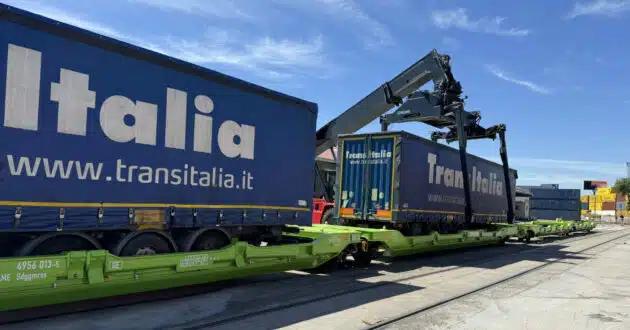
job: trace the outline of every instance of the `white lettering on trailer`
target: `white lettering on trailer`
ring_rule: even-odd
[[[65,69],[60,69],[60,83],[51,82],[50,99],[58,103],[58,114],[57,131],[61,133],[84,136],[86,135],[86,131],[88,110],[95,108],[96,93],[89,90],[89,75]]]
[[[108,182],[114,180],[118,182],[138,182],[144,184],[163,184],[226,188],[231,189],[254,190],[252,173],[248,171],[242,171],[240,183],[234,174],[224,172],[222,167],[214,167],[204,170],[185,164],[179,168],[166,168],[124,163],[122,159],[116,159],[115,176],[101,175],[105,171],[102,163],[83,162],[79,160],[51,160],[47,158],[18,156],[8,154],[6,156],[10,174],[14,176],[24,175],[34,177],[41,173],[42,168],[45,178],[74,179],[96,181],[104,179]]]
[[[210,260],[211,260],[209,256],[205,254],[200,254],[202,255],[194,255],[186,256],[180,260],[179,265],[180,268],[187,268],[205,266],[209,265]]]
[[[4,127],[18,128],[26,130],[38,131],[38,123],[41,67],[42,57],[41,53],[37,51],[9,44],[8,48],[6,85],[5,88],[5,106]]]
[[[383,150],[379,150],[381,151],[373,151],[365,153],[355,153],[348,151],[346,151],[345,156],[346,159],[367,159],[368,157],[372,159],[391,158],[392,154],[391,151]]]
[[[169,148],[185,149],[186,125],[186,121],[187,93],[171,88],[167,88],[167,100],[166,106],[170,111],[166,111],[165,146]]]
[[[16,266],[16,270],[25,271],[41,269],[49,269],[56,268],[56,269],[60,268],[60,262],[57,260],[45,259],[43,260],[35,261],[31,260],[25,261],[19,261]]]
[[[194,142],[193,147],[194,151],[210,153],[212,144],[212,136],[210,128],[212,125],[212,118],[208,116],[214,109],[214,103],[210,98],[204,95],[198,95],[195,99],[195,107],[200,113],[195,114]]]
[[[9,44],[8,47],[4,126],[18,129],[38,131],[39,103],[40,98],[42,53],[32,49]],[[98,110],[101,129],[110,140],[120,143],[132,142],[153,146],[157,145],[158,105],[132,99],[122,95],[111,95],[105,99]],[[60,82],[51,82],[50,91],[50,100],[58,103],[57,126],[58,133],[80,136],[87,136],[88,111],[96,108],[97,91],[90,90],[90,75],[60,67]],[[255,127],[228,120],[219,125],[217,136],[217,143],[222,154],[229,158],[254,159]],[[186,119],[188,99],[187,93],[173,88],[166,88],[166,99],[165,148],[186,149]],[[194,100],[196,111],[193,124],[194,130],[193,150],[197,152],[212,153],[213,120],[210,115],[216,106],[211,98],[205,95],[197,95]],[[235,142],[237,136],[239,141]]]
[[[17,273],[16,276],[16,280],[19,281],[30,282],[34,280],[44,280],[46,279],[48,274],[46,273]]]
[[[437,164],[437,155],[433,153],[428,153],[429,174],[428,181],[430,184],[443,185],[447,187],[453,187],[463,189],[463,174],[461,170],[456,170],[443,166]],[[497,174],[493,172],[487,174],[485,177],[480,170],[473,166],[472,171],[469,175],[469,177],[471,184],[471,191],[490,195],[501,196],[503,192],[503,182],[498,180]]]
[[[112,141],[123,143],[133,141],[136,143],[156,146],[157,132],[157,105],[152,104],[139,101],[135,102],[123,96],[116,95],[108,98],[102,103],[100,114],[100,124],[103,131]],[[129,115],[133,117],[135,122],[132,126],[128,126],[125,122],[125,118]]]

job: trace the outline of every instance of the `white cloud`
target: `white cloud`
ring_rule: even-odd
[[[262,77],[272,80],[279,80],[291,78],[300,75],[314,76],[324,78],[333,73],[324,55],[324,43],[322,35],[309,40],[299,41],[284,39],[276,39],[265,37],[253,40],[244,37],[236,33],[230,33],[226,31],[211,31],[203,39],[195,40],[186,40],[178,38],[167,38],[161,46],[162,51],[175,57],[201,65],[214,64],[228,66],[253,72]]]
[[[213,66],[219,65],[241,70],[251,72],[267,80],[276,81],[287,79],[300,75],[325,78],[334,73],[324,54],[324,43],[322,35],[304,41],[300,40],[277,39],[266,37],[248,37],[220,30],[212,30],[200,39],[192,40],[179,38],[172,36],[164,38],[144,38],[128,35],[106,25],[94,22],[58,8],[47,6],[35,1],[18,0],[11,3],[15,6],[44,16],[134,44],[164,54],[200,65]],[[142,0],[146,1],[159,1],[157,0]]]
[[[393,41],[393,38],[386,27],[371,17],[361,9],[361,8],[357,2],[350,0],[316,0],[317,3],[324,6],[327,10],[341,18],[352,20],[361,25],[372,34],[373,39],[367,41],[369,46],[382,46],[391,45]]]
[[[593,16],[606,16],[610,17],[615,16],[630,10],[630,0],[595,0],[588,3],[577,2],[572,9],[565,17],[565,19],[573,19],[582,16],[592,15]]]
[[[486,68],[493,75],[498,78],[508,82],[523,86],[537,93],[544,94],[550,94],[552,91],[531,81],[521,80],[511,77],[507,74],[501,69],[495,66],[491,65],[487,65]]]
[[[190,14],[209,15],[221,18],[232,19],[236,18],[249,20],[255,18],[252,14],[243,10],[243,8],[251,7],[234,0],[228,0],[214,1],[210,2],[206,0],[128,0],[130,1],[144,4],[166,10],[172,10],[179,11]]]
[[[7,4],[47,17],[51,19],[59,21],[85,29],[100,34],[119,39],[129,39],[129,37],[118,31],[110,27],[79,16],[51,6],[45,5],[37,1],[23,0],[14,0],[10,1],[7,1]]]
[[[384,46],[389,46],[393,44],[394,40],[387,27],[366,13],[360,5],[353,0],[272,0],[277,4],[305,11],[312,15],[315,12],[321,12],[337,20],[344,22],[351,22],[355,24],[361,32],[366,46],[370,48]]]
[[[462,8],[456,8],[458,9],[432,11],[432,23],[439,28],[445,29],[452,28],[457,28],[468,31],[492,34],[503,36],[520,37],[529,35],[531,31],[527,29],[513,28],[505,28],[502,26],[506,18],[498,16],[492,17],[483,17],[477,20],[473,20],[469,17],[466,9]]]
[[[134,2],[141,3],[165,10],[174,10],[190,14],[205,15],[229,19],[239,19],[247,21],[254,21],[264,19],[270,21],[274,9],[269,2],[285,9],[281,15],[291,15],[285,12],[287,8],[297,9],[311,16],[315,13],[321,13],[345,23],[353,23],[354,27],[359,29],[367,47],[387,46],[393,44],[393,38],[386,27],[366,13],[360,5],[355,0],[270,0],[264,6],[260,3],[241,0],[208,1],[201,0],[128,0]]]

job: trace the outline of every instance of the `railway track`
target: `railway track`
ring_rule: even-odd
[[[67,325],[59,328],[70,329],[74,319],[93,318],[95,314],[106,313],[112,317],[125,312],[120,307],[130,308],[132,304],[139,305],[146,309],[161,304],[175,303],[178,298],[187,297],[196,300],[213,300],[212,295],[205,297],[198,294],[213,292],[219,293],[228,290],[246,290],[256,287],[268,287],[267,291],[276,294],[269,297],[270,302],[261,306],[244,306],[240,312],[214,314],[206,317],[202,316],[183,322],[174,321],[154,324],[151,328],[166,329],[201,329],[222,327],[275,313],[280,313],[309,305],[326,305],[332,300],[393,287],[402,283],[442,274],[446,275],[462,268],[491,262],[499,256],[517,261],[524,252],[544,249],[559,244],[565,245],[587,239],[591,239],[610,234],[610,232],[596,232],[586,235],[577,235],[566,238],[548,238],[540,245],[535,243],[531,244],[510,243],[502,247],[486,247],[432,254],[421,256],[398,258],[393,264],[377,263],[365,269],[355,268],[344,269],[327,276],[325,280],[314,282],[316,275],[295,277],[285,274],[277,274],[255,278],[219,283],[198,288],[189,288],[169,290],[139,295],[130,301],[128,296],[118,297],[104,306],[101,301],[84,303],[81,307],[82,314],[71,306],[62,312],[63,306],[54,306],[55,311],[42,315],[23,313],[21,323],[13,323],[11,328],[55,328],[54,324],[61,322]],[[282,296],[282,290],[286,291],[288,287],[303,291],[299,299],[288,299],[287,303],[278,299],[277,295]],[[377,277],[376,282],[359,285],[355,284],[368,276]],[[377,273],[385,271],[390,274],[384,275]],[[409,275],[411,269],[420,269],[414,272]],[[333,287],[343,288],[336,290],[329,289]],[[377,280],[380,275],[383,280]]]

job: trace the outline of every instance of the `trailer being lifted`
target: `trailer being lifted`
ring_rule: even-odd
[[[408,122],[421,122],[440,129],[447,128],[448,132],[433,132],[432,140],[444,139],[448,142],[458,141],[462,172],[468,173],[468,166],[466,149],[468,140],[487,138],[495,139],[498,135],[501,141],[500,153],[503,165],[504,189],[507,200],[507,223],[513,223],[514,213],[513,188],[509,179],[510,175],[505,138],[506,127],[502,124],[486,128],[479,125],[481,117],[479,112],[468,112],[464,110],[464,101],[461,97],[462,91],[461,84],[453,76],[450,63],[450,57],[434,50],[388,82],[382,85],[367,96],[318,130],[316,155],[321,154],[329,148],[334,155],[332,148],[336,143],[339,135],[353,133],[380,117],[381,131],[387,131],[390,124]],[[314,223],[329,222],[340,224],[340,211],[338,206],[332,211],[333,199],[329,192],[330,188],[322,192],[323,200],[315,200]],[[468,175],[463,175],[463,184],[465,200],[465,223],[472,227],[471,189]],[[433,91],[417,90],[422,86],[432,80],[434,87]],[[320,184],[325,185],[325,178],[319,175]],[[398,106],[394,113],[385,113]],[[315,218],[321,213],[320,219]]]
[[[463,185],[465,197],[464,230],[455,233],[414,235],[417,231],[409,231],[406,236],[399,230],[387,229],[387,223],[380,229],[373,228],[377,220],[363,217],[358,221],[344,222],[339,199],[341,194],[339,178],[334,189],[325,189],[320,192],[322,199],[314,199],[314,226],[319,227],[318,223],[336,224],[335,229],[346,228],[362,232],[362,246],[352,255],[356,261],[366,263],[381,254],[392,256],[417,253],[434,249],[446,249],[474,245],[499,243],[516,234],[516,227],[512,226],[514,216],[513,193],[505,141],[505,125],[498,125],[484,129],[479,123],[481,117],[479,112],[465,112],[461,85],[452,75],[450,63],[450,57],[434,50],[388,82],[385,83],[317,131],[317,156],[329,149],[335,155],[333,148],[337,143],[339,136],[354,133],[374,120],[380,118],[382,131],[387,131],[390,124],[406,122],[421,122],[440,129],[447,128],[448,132],[433,132],[432,140],[444,139],[448,142],[459,141],[459,151],[462,173],[468,173],[466,146],[468,140],[486,138],[496,139],[497,134],[501,140],[500,152],[503,165],[504,185],[503,190],[507,199],[506,225],[485,223],[481,227],[472,222],[471,189],[468,176],[463,174]],[[434,86],[433,91],[417,90],[431,80]],[[319,175],[320,185],[325,186],[327,181],[323,175]],[[330,191],[336,192],[334,203]],[[385,114],[396,107],[399,109],[389,114]],[[336,174],[339,176],[340,170],[338,162]],[[317,167],[316,172],[321,173]]]

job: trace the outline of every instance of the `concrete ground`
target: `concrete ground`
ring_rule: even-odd
[[[384,328],[389,329],[505,329],[630,329],[630,236],[611,244],[603,245],[585,253],[576,255],[570,260],[561,260],[543,269],[490,289],[439,307],[421,315],[411,317]]]
[[[510,257],[497,255],[497,259],[475,268],[464,267],[442,275],[404,282],[408,285],[416,285],[420,289],[383,300],[371,302],[355,308],[294,324],[286,329],[361,329],[371,325],[378,325],[398,316],[431,306],[504,279],[515,276],[552,261],[558,262],[522,278],[444,305],[383,328],[390,329],[593,329],[603,325],[608,329],[630,329],[627,317],[630,312],[630,269],[626,260],[630,254],[630,230],[612,230],[607,234],[572,242],[563,246],[561,241],[519,253],[519,261],[505,262],[499,267],[488,266]],[[584,253],[579,252],[601,244],[615,237],[625,237],[621,240],[600,246]]]
[[[302,272],[291,272],[254,278],[244,284],[225,288],[217,292],[185,298],[77,314],[4,327],[0,329],[277,329],[359,329],[380,324],[392,318],[484,287],[554,261],[559,261],[542,269],[441,306],[384,327],[394,329],[590,329],[598,328],[629,329],[630,298],[630,269],[627,262],[630,252],[630,228],[614,225],[601,225],[597,233],[561,239],[550,239],[528,245],[519,243],[462,251],[450,254],[398,259],[395,263],[377,262],[367,269],[353,269],[341,270],[330,275],[308,275]],[[611,239],[624,236],[621,240],[605,243]]]

